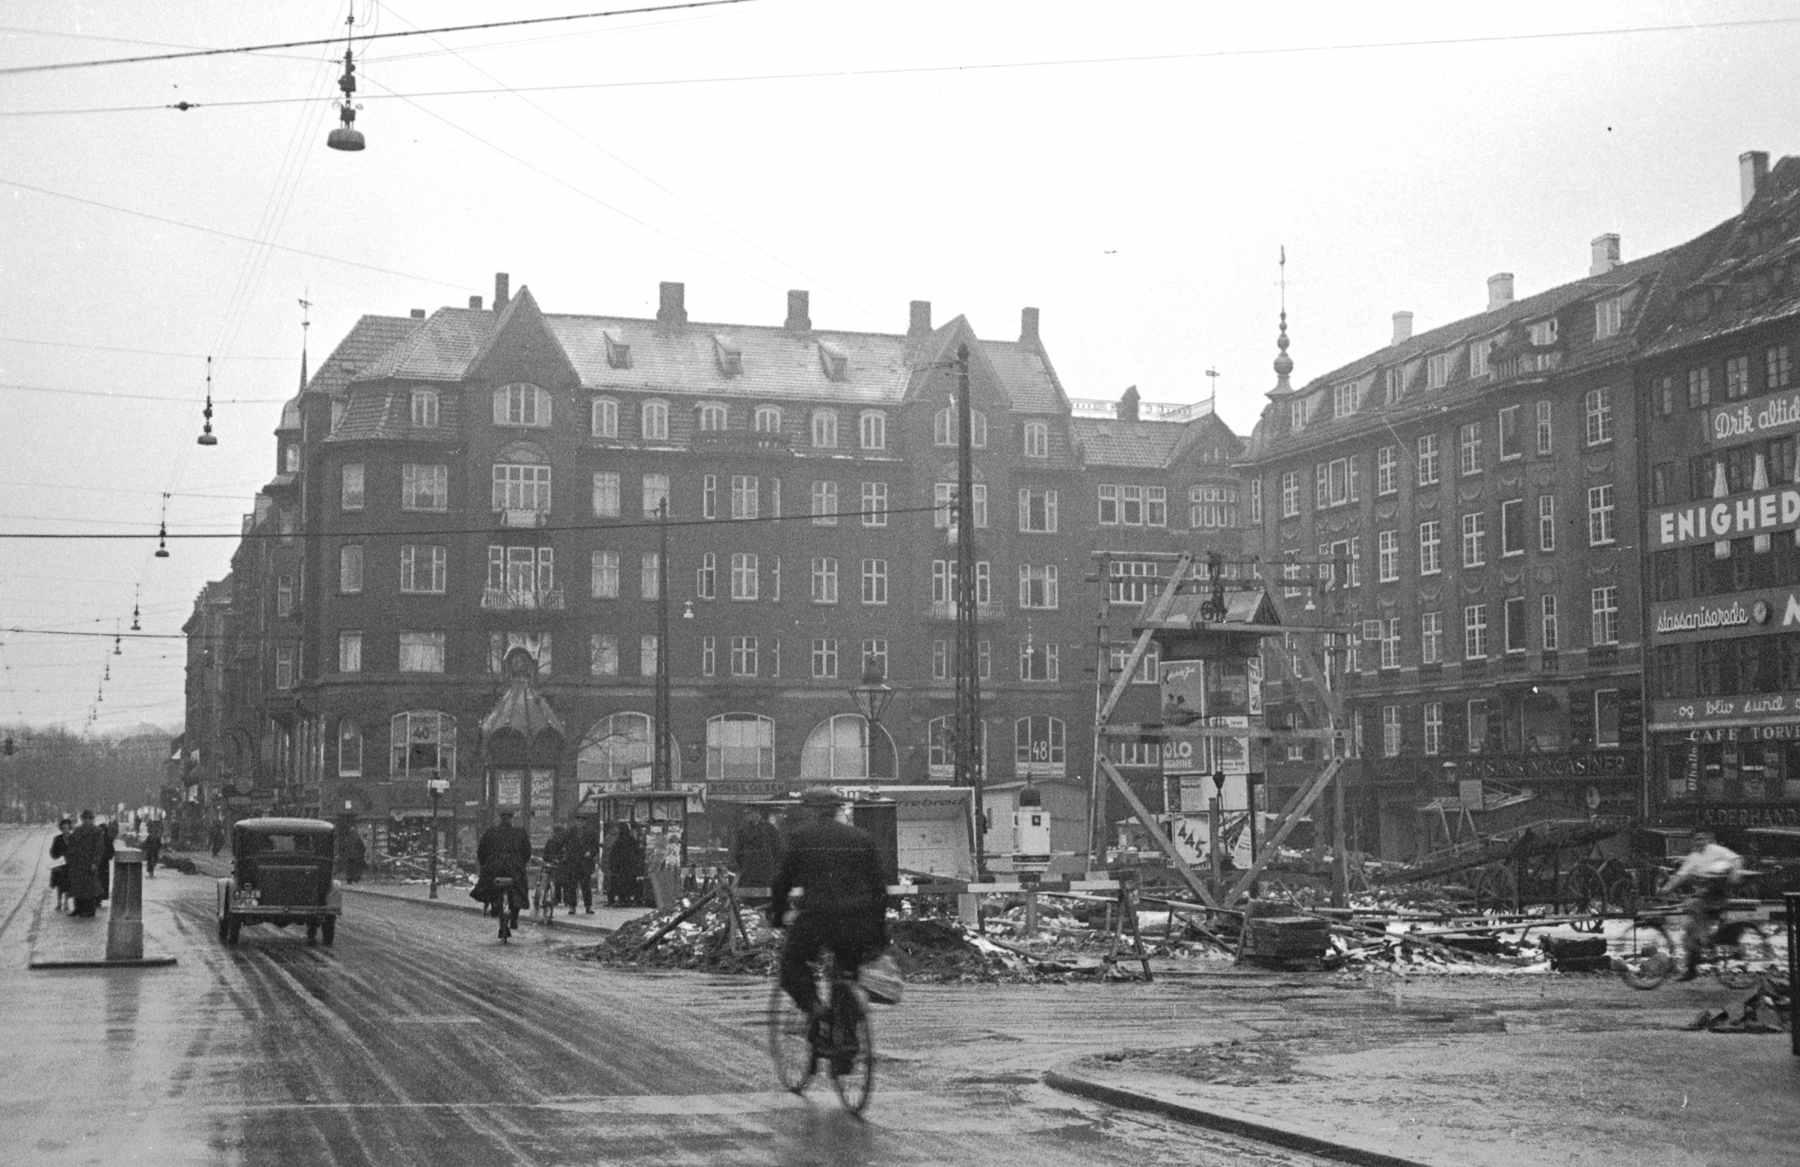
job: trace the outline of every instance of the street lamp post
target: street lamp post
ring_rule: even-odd
[[[450,782],[434,771],[427,781],[432,807],[430,840],[429,875],[429,888],[428,899],[438,899],[438,876],[439,848],[438,827],[440,798],[449,788]]]
[[[850,692],[867,724],[868,744],[866,752],[867,768],[872,786],[878,781],[874,758],[876,741],[880,731],[880,720],[895,694],[894,688],[886,683],[882,670],[874,657],[865,657],[860,682],[851,688]]]

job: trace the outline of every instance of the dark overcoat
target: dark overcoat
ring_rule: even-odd
[[[67,844],[68,894],[76,900],[99,900],[104,894],[105,885],[102,876],[106,853],[110,850],[110,842],[101,828],[90,822],[83,822],[69,835]]]

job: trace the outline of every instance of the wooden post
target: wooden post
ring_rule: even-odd
[[[1025,891],[1024,920],[1023,935],[1028,938],[1037,936],[1038,927],[1038,894],[1035,888],[1029,888]]]
[[[1220,851],[1221,841],[1220,819],[1221,811],[1221,798],[1216,794],[1209,799],[1209,838],[1208,855],[1211,872],[1212,885],[1215,890],[1221,886],[1223,871]]]
[[[1334,854],[1332,874],[1332,906],[1338,908],[1348,907],[1348,888],[1345,820],[1344,771],[1340,766],[1333,780],[1333,846]]]

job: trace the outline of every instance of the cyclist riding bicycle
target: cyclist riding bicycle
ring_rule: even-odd
[[[839,969],[854,970],[887,947],[886,883],[879,854],[871,835],[836,818],[843,799],[825,788],[811,788],[802,793],[801,802],[815,817],[790,834],[772,883],[768,916],[772,925],[782,927],[790,894],[796,886],[805,889],[798,913],[788,930],[780,958],[780,983],[797,1006],[812,1018],[814,1027],[828,1024],[828,1005],[818,1000],[817,988],[808,966],[824,948],[831,951]],[[853,1048],[834,1057],[836,1073],[847,1073],[855,1055]]]
[[[500,905],[499,910],[506,911],[509,907],[515,916],[528,904],[526,877],[532,846],[527,831],[513,825],[513,811],[501,810],[498,825],[490,827],[482,835],[477,846],[478,883],[471,893],[471,897],[487,903],[495,898],[494,880],[509,877],[512,881],[507,899],[510,903]]]
[[[1703,942],[1712,936],[1731,897],[1732,890],[1742,879],[1745,864],[1739,854],[1719,844],[1711,831],[1698,829],[1692,837],[1690,853],[1660,889],[1660,894],[1669,894],[1688,886],[1693,893],[1683,906],[1688,921],[1683,935],[1684,965],[1679,980],[1688,981],[1696,978],[1699,955]]]

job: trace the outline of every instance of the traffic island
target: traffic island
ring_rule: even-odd
[[[99,938],[82,926],[87,922],[71,918],[66,921],[73,930],[58,935],[54,947],[62,950],[53,956],[33,957],[28,966],[31,970],[164,967],[176,964],[174,956],[145,956],[143,942],[143,854],[135,849],[121,848],[115,853],[104,955],[97,958],[90,955],[92,942]]]

